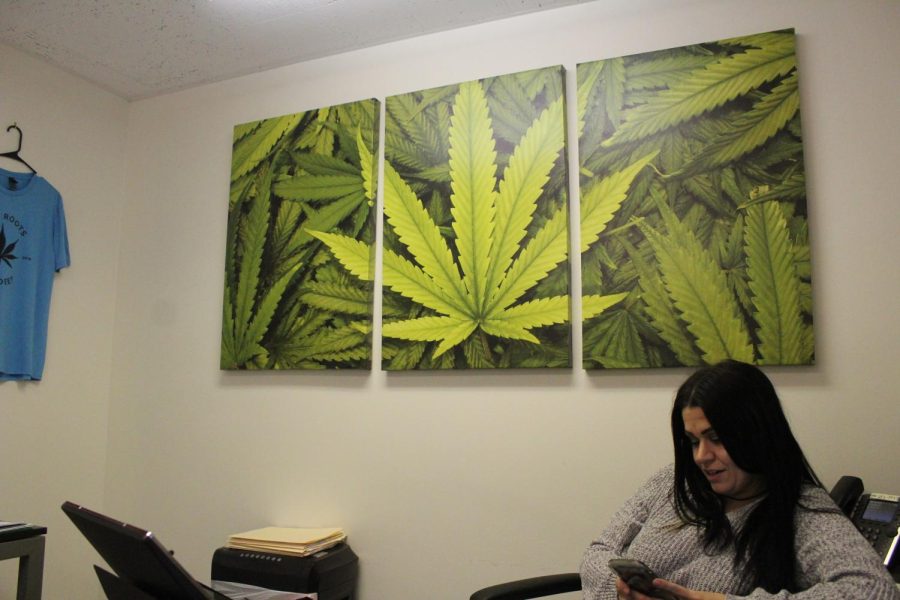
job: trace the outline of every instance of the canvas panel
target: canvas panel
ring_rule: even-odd
[[[550,67],[387,97],[385,125],[382,367],[388,370],[550,367],[571,367],[568,237],[568,209],[564,83],[562,67]]]
[[[810,253],[794,30],[784,30],[577,65],[578,97],[582,274],[583,296],[623,296],[623,300],[599,315],[583,310],[583,364],[586,369],[696,365],[732,358],[756,364],[788,365],[814,362]]]
[[[225,274],[221,363],[222,369],[318,369],[331,368],[370,369],[373,302],[376,176],[380,102],[370,99],[237,125],[234,130]]]

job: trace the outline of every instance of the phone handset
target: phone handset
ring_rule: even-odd
[[[848,517],[852,518],[853,511],[864,491],[864,486],[862,480],[858,477],[845,475],[841,477],[832,489],[830,493],[831,497],[837,505]]]

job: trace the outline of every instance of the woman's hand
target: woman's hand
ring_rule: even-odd
[[[718,593],[693,590],[663,579],[658,578],[653,581],[654,586],[659,589],[667,591],[674,595],[677,598],[681,600],[725,600],[725,595]],[[642,600],[646,596],[636,596],[635,598]],[[630,600],[632,598],[625,596]]]
[[[654,586],[661,590],[665,590],[679,600],[725,600],[725,595],[718,593],[692,590],[676,584],[667,580],[657,578],[653,582]],[[655,598],[642,593],[629,587],[626,582],[619,578],[616,581],[616,588],[619,600],[655,600]]]
[[[627,583],[620,578],[616,578],[616,588],[618,600],[655,600],[629,587]]]

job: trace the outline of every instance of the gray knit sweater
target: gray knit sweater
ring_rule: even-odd
[[[752,590],[740,587],[739,572],[735,572],[733,546],[711,556],[704,550],[698,526],[676,526],[680,521],[672,503],[674,466],[670,465],[655,474],[615,515],[607,528],[585,553],[581,568],[585,600],[616,600],[615,575],[606,565],[610,558],[624,556],[642,560],[660,577],[695,590],[724,593],[727,598],[818,600],[900,600],[900,593],[875,552],[849,520],[838,512],[815,512],[798,508],[795,520],[795,534],[797,586],[803,591],[793,594],[783,591],[773,594],[760,588]],[[828,494],[820,488],[811,486],[804,490],[802,505],[811,508],[836,508]],[[727,513],[733,528],[739,529],[755,504]]]

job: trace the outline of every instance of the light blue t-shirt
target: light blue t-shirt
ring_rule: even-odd
[[[13,172],[0,168],[0,380],[41,380],[43,370],[47,337],[47,328],[54,273],[70,264],[66,227],[61,196],[53,186],[37,174]]]

